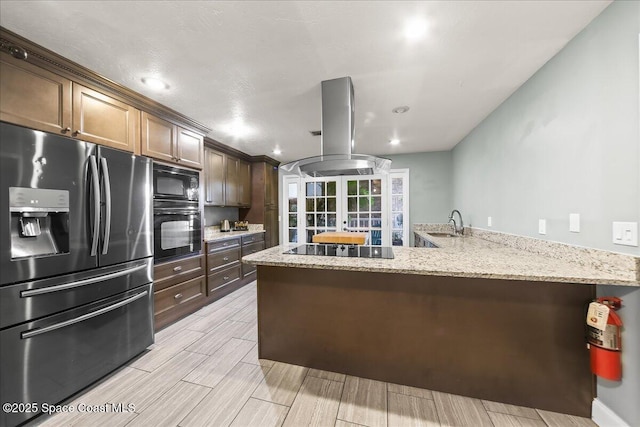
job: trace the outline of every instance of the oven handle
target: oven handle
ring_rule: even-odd
[[[36,296],[74,288],[88,285],[127,275],[134,272],[147,268],[146,262],[145,264],[119,271],[100,276],[77,281],[60,285],[30,290],[21,291],[20,296],[24,298]]]
[[[109,173],[108,166],[106,158],[102,157],[101,159],[102,172],[102,176],[105,187],[105,222],[102,255],[107,254],[109,245],[111,226],[111,208],[112,210],[111,201],[111,190]]]
[[[92,240],[90,256],[96,256],[98,243],[99,224],[100,218],[100,189],[96,157],[92,155],[89,160],[92,176],[92,181],[94,192],[94,216],[93,233]]]
[[[49,332],[93,318],[129,304],[148,295],[148,291],[145,291],[119,302],[90,313],[62,322],[46,327],[21,333],[21,338],[26,339]]]
[[[190,211],[192,210],[187,211],[183,210],[168,210],[154,209],[158,214],[165,215],[194,215],[198,214],[199,216],[200,212],[198,210]]]

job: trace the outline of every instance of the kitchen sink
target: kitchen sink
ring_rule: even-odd
[[[458,237],[460,236],[455,234],[449,233],[431,233],[430,231],[429,235],[435,237]]]

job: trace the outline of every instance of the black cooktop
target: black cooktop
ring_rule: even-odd
[[[285,254],[328,256],[350,257],[363,258],[374,258],[393,259],[394,255],[391,247],[372,246],[347,245],[331,244],[306,244],[291,249],[285,252]]]

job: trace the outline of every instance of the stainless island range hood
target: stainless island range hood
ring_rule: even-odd
[[[322,99],[322,108],[321,155],[290,162],[279,166],[286,173],[292,173],[302,176],[323,177],[347,175],[369,175],[381,173],[388,173],[391,163],[389,159],[368,155],[352,153],[354,142],[354,94],[352,82],[350,76],[321,82]]]

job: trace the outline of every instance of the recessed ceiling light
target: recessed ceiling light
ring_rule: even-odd
[[[415,18],[410,20],[405,23],[404,31],[404,35],[407,40],[412,41],[418,40],[424,37],[427,31],[427,22],[423,19],[419,18]]]
[[[393,113],[400,114],[404,113],[408,111],[409,111],[410,107],[406,106],[398,106],[400,107],[393,108],[392,111]]]
[[[398,145],[400,142],[400,140],[398,139],[392,139],[388,142],[392,145]]]
[[[145,77],[141,78],[141,80],[145,85],[154,90],[164,90],[169,89],[169,85],[161,80],[153,77]]]
[[[281,154],[281,150],[279,148],[275,148],[273,151],[274,156],[275,155],[279,155]]]
[[[223,127],[224,132],[234,137],[238,138],[242,138],[249,135],[253,133],[253,128],[245,124],[243,120],[236,118],[233,122],[229,123]]]

